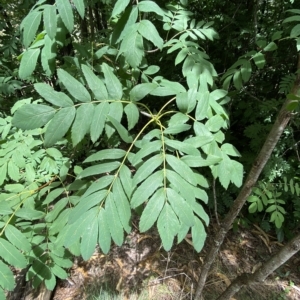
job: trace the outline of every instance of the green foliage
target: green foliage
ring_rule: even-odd
[[[248,202],[251,203],[248,208],[249,212],[252,214],[258,212],[264,212],[270,214],[269,222],[274,223],[277,229],[279,229],[283,226],[287,212],[284,207],[287,207],[289,201],[285,200],[284,194],[290,194],[293,198],[300,195],[300,189],[299,182],[292,178],[288,181],[287,177],[283,177],[283,181],[276,184],[267,184],[263,182],[259,182],[258,186],[253,189],[252,195],[248,198]],[[294,213],[296,218],[299,218],[299,206],[300,205],[296,206],[297,200],[293,200],[294,204]],[[262,226],[269,230],[269,226],[266,224]]]
[[[57,278],[67,278],[67,270],[72,264],[71,255],[81,256],[86,260],[90,259],[98,243],[103,253],[108,253],[113,243],[120,246],[131,229],[131,220],[136,211],[140,212],[139,229],[142,233],[156,226],[165,250],[170,250],[176,240],[179,244],[190,231],[195,250],[199,252],[203,248],[210,219],[206,209],[211,206],[210,180],[216,181],[220,213],[231,205],[236,191],[242,184],[244,170],[242,162],[246,165],[252,163],[248,150],[257,153],[281,102],[271,92],[275,87],[259,85],[256,78],[269,83],[273,68],[265,68],[272,57],[276,57],[284,33],[279,26],[254,38],[255,42],[249,49],[230,36],[231,30],[224,35],[219,35],[216,30],[233,12],[219,13],[214,1],[204,5],[199,18],[199,5],[194,7],[194,1],[167,2],[161,5],[156,1],[118,1],[112,6],[110,1],[101,1],[105,8],[97,11],[97,2],[58,0],[53,5],[41,0],[32,7],[24,5],[21,15],[12,26],[2,25],[12,38],[6,38],[2,48],[5,58],[1,58],[0,91],[1,95],[0,136],[0,292],[14,289],[13,275],[9,267],[28,268],[26,277],[35,287],[44,281],[48,289],[54,289]],[[249,199],[251,213],[266,211],[278,229],[282,226],[287,210],[283,191],[262,182]],[[279,70],[278,91],[294,100],[289,110],[298,109],[298,95],[289,95],[294,76],[292,70]],[[289,170],[295,171],[296,162],[287,163],[279,155],[272,159],[265,176],[274,181],[279,175],[274,164],[280,165],[280,175]],[[251,89],[257,86],[257,93],[266,90],[267,94],[255,109],[241,95],[256,97]],[[281,153],[296,143],[290,130],[276,151]],[[288,38],[298,43],[299,27],[289,28]],[[292,182],[282,184],[282,189],[298,193],[300,187]],[[296,15],[285,20],[284,25],[298,20],[299,11],[291,10]],[[20,30],[20,39],[12,35],[18,25]],[[238,121],[239,130],[230,134]],[[214,15],[206,12],[207,8],[213,8]],[[295,218],[300,210],[295,204]],[[236,54],[231,49],[243,49]],[[230,67],[221,65],[225,61]],[[230,126],[229,117],[234,121]]]

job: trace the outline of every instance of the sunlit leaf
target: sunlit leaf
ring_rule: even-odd
[[[59,69],[58,68],[57,73],[59,79],[63,84],[71,95],[76,99],[82,102],[90,102],[91,100],[90,94],[89,94],[87,90],[83,85],[82,83],[81,83],[63,69]],[[69,1],[67,0],[60,0],[63,1]]]
[[[89,103],[90,104],[84,104],[79,107],[76,112],[76,115],[75,120],[73,124],[71,132],[72,132],[71,136],[73,144],[73,146],[77,145],[84,137],[87,133],[89,133],[91,121],[92,121],[94,114],[94,105]]]
[[[75,107],[74,106],[70,107],[63,108],[56,113],[51,122],[48,126],[46,130],[45,137],[45,147],[49,147],[53,145],[63,137],[67,132],[71,126],[75,117],[76,111]]]
[[[34,48],[36,49],[30,49],[26,50],[24,54],[22,56],[21,63],[19,69],[19,76],[21,79],[25,79],[30,76],[31,76],[36,67],[38,57],[40,53],[40,49],[38,48]]]
[[[166,251],[170,250],[173,244],[174,236],[178,233],[180,226],[180,224],[176,215],[171,207],[168,203],[166,203],[163,208],[160,214],[157,222],[157,226],[160,237],[162,241],[163,246]]]
[[[71,3],[70,4],[69,0],[57,0],[56,3],[59,14],[64,24],[70,33],[71,32],[72,32],[74,25],[74,18]]]
[[[46,5],[43,12],[44,21],[44,25],[47,33],[50,38],[50,39],[54,39],[54,38],[56,34],[57,28],[56,13],[56,9],[54,5]]]
[[[165,193],[164,188],[160,188],[154,193],[147,203],[145,208],[144,208],[140,221],[139,226],[140,232],[144,232],[151,228],[157,219],[165,203]]]
[[[196,217],[195,218],[195,224],[192,228],[192,235],[193,245],[196,251],[199,252],[200,252],[204,245],[204,243],[206,239],[207,233],[206,235],[205,229],[201,221]]]

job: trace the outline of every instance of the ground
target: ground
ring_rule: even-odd
[[[165,252],[161,247],[160,239],[154,231],[150,234],[139,234],[136,229],[127,237],[126,242],[121,248],[115,247],[109,255],[104,255],[98,252],[87,262],[78,261],[71,270],[71,275],[68,281],[61,282],[55,291],[54,300],[78,299],[100,299],[98,295],[106,293],[121,292],[122,296],[118,299],[191,299],[192,292],[196,285],[205,253],[205,249],[199,253],[194,252],[188,235],[183,243],[174,247],[170,252]],[[249,230],[240,229],[237,233],[230,233],[222,247],[217,260],[214,265],[206,284],[204,300],[215,299],[237,275],[246,272],[251,273],[255,270],[274,253],[283,246],[256,226]],[[289,299],[300,299],[300,255],[294,257],[272,275],[264,283],[242,290],[234,299],[274,299],[278,300]]]
[[[56,300],[110,300],[114,299],[119,300],[123,299],[134,300],[167,300],[192,299],[200,271],[202,262],[206,252],[206,247],[198,254],[193,249],[189,235],[181,244],[174,246],[169,253],[162,249],[159,237],[154,231],[149,234],[140,234],[136,228],[127,238],[123,246],[119,247],[114,246],[108,255],[104,255],[97,249],[89,261],[77,260],[69,272],[71,276],[66,280],[60,281],[49,299]],[[215,300],[237,275],[245,272],[252,273],[273,254],[277,252],[282,246],[275,238],[267,234],[254,225],[252,228],[246,230],[241,228],[235,233],[231,232],[227,237],[215,262],[206,283],[203,300]],[[292,258],[283,266],[271,275],[264,283],[242,289],[239,293],[235,295],[234,299],[251,300],[300,300],[300,254]],[[22,299],[43,299],[36,296],[26,298],[23,295]]]

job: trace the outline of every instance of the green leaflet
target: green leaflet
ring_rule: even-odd
[[[91,122],[90,131],[91,138],[92,142],[96,142],[99,138],[101,135],[104,128],[105,122],[106,122],[106,118],[110,110],[110,106],[108,102],[104,102],[99,104],[95,107],[94,112],[93,118]]]
[[[247,60],[246,60],[241,67],[241,74],[242,78],[245,83],[249,81],[251,77],[252,73],[252,68],[251,63]]]
[[[46,214],[42,211],[40,211],[24,207],[17,211],[16,211],[15,215],[26,220],[37,220],[43,218],[45,215]]]
[[[128,132],[124,126],[111,116],[109,115],[107,116],[109,120],[113,125],[124,142],[129,143],[131,143],[133,140],[132,136],[130,136]]]
[[[204,243],[206,239],[207,233],[206,235],[205,229],[201,221],[195,216],[194,218],[195,220],[195,224],[192,228],[192,235],[193,245],[196,251],[199,252],[200,252],[204,245]]]
[[[4,182],[6,178],[7,172],[7,163],[4,163],[0,168],[0,184],[1,186]]]
[[[220,182],[225,189],[227,189],[230,182],[231,174],[231,161],[229,157],[225,154],[223,154],[223,160],[217,165],[212,167],[212,172],[215,178],[219,177]]]
[[[212,117],[205,123],[205,125],[209,131],[214,132],[216,132],[220,130],[220,129],[225,127],[226,122],[221,116],[217,115],[216,115]]]
[[[70,259],[66,257],[66,253],[65,251],[62,253],[58,253],[54,250],[52,250],[49,254],[50,256],[53,260],[55,264],[55,265],[51,268],[54,274],[60,278],[61,278],[60,276],[56,274],[56,273],[53,269],[57,266],[64,268],[70,268],[73,264],[73,263]],[[57,255],[55,254],[57,253]]]
[[[210,155],[205,159],[203,159],[199,156],[188,155],[181,157],[181,160],[191,167],[202,167],[214,165],[218,163],[223,159],[221,158],[216,156]]]
[[[197,185],[197,178],[191,168],[181,160],[171,155],[166,155],[166,159],[170,167],[182,177],[190,183],[195,186]]]
[[[195,148],[199,148],[204,146],[205,145],[209,144],[214,140],[214,136],[211,134],[208,136],[194,136],[183,141],[187,144],[189,144],[195,147]]]
[[[138,3],[138,7],[139,11],[146,12],[153,12],[160,16],[164,17],[165,15],[164,11],[154,2],[152,1],[147,1],[147,0]]]
[[[130,198],[132,193],[132,189],[133,187],[131,175],[132,175],[130,169],[125,165],[123,165],[120,170],[120,179],[123,186],[123,188],[128,198],[129,200]]]
[[[86,104],[84,104],[79,107],[76,112],[76,115],[74,123],[72,127],[71,134],[71,135],[73,146],[77,145],[84,137],[87,133],[89,133],[91,121],[92,121],[94,113],[94,105],[90,103]]]
[[[141,35],[146,39],[153,43],[157,48],[162,49],[164,43],[162,38],[160,36],[156,28],[153,24],[153,23],[148,20],[141,20],[138,26],[138,30]]]
[[[210,225],[209,224],[209,216],[207,214],[204,210],[202,206],[202,205],[197,202],[194,202],[191,206],[194,212],[205,222],[206,226]]]
[[[46,198],[43,202],[43,205],[47,205],[51,203],[61,195],[65,190],[65,188],[61,187],[62,188],[58,188],[53,190],[48,194]]]
[[[59,200],[55,205],[53,209],[46,215],[45,220],[47,222],[53,222],[65,207],[68,203],[69,202],[68,198],[64,198],[60,200]]]
[[[5,235],[10,243],[22,251],[24,251],[29,252],[31,249],[31,245],[30,243],[22,232],[15,227],[9,224],[8,224],[5,230]]]
[[[178,233],[180,226],[180,224],[176,215],[171,207],[168,203],[166,203],[163,208],[160,214],[157,222],[157,226],[162,243],[165,250],[168,251],[170,250],[173,244],[174,236]]]
[[[130,92],[130,100],[133,101],[138,101],[142,99],[153,91],[158,87],[158,85],[154,83],[142,83],[133,87],[133,88]]]
[[[156,140],[152,142],[147,142],[135,155],[132,161],[132,164],[135,165],[140,162],[140,160],[154,152],[159,152],[162,146],[162,144],[161,140]]]
[[[49,270],[50,272],[50,279],[47,273],[47,278],[45,278],[44,283],[45,281],[45,285],[48,290],[53,291],[56,286],[56,278],[54,274]]]
[[[7,241],[2,238],[0,238],[0,257],[8,263],[13,266],[17,268],[22,268],[26,267],[27,263],[27,261],[21,252],[18,251],[17,248]]]
[[[107,88],[109,100],[121,100],[123,93],[122,89],[122,85],[119,80],[116,76],[112,71],[110,67],[105,63],[102,64],[102,69],[105,79],[105,83]]]
[[[105,203],[106,217],[108,221],[109,219],[108,225],[111,235],[112,238],[117,245],[120,246],[122,245],[124,237],[123,231],[123,227],[120,221],[119,215],[118,214],[116,205],[114,200],[114,196],[111,192],[107,197]]]
[[[181,93],[177,94],[176,98],[176,102],[177,106],[182,113],[188,113],[195,109],[195,105],[196,107],[197,90],[194,88],[190,89],[189,88],[188,92]]]
[[[66,107],[73,106],[74,104],[72,100],[66,95],[62,93],[54,91],[52,87],[47,84],[43,83],[35,83],[34,86],[35,90],[47,101],[50,103],[59,107]]]
[[[20,27],[23,31],[23,42],[26,49],[34,39],[36,35],[36,33],[40,24],[41,18],[41,12],[35,11],[33,11],[29,13],[22,22]]]
[[[55,262],[56,263],[52,266],[51,267],[51,272],[56,276],[61,279],[66,279],[68,276],[67,272],[63,269]]]
[[[65,208],[59,215],[49,228],[49,234],[53,235],[62,231],[66,226],[71,209]]]
[[[9,215],[13,213],[13,210],[11,209],[11,205],[10,205],[5,201],[1,201],[0,204],[0,212],[1,212],[0,214],[3,215]]]
[[[99,218],[95,217],[94,218],[90,220],[89,224],[84,233],[82,236],[80,247],[80,251],[83,258],[83,259],[87,261],[93,254],[95,250],[98,238],[98,219]]]
[[[111,184],[113,180],[115,177],[112,175],[106,175],[93,182],[81,197],[81,200],[89,195],[106,187],[110,184]]]
[[[50,39],[54,39],[57,30],[56,13],[56,9],[54,5],[45,5],[43,13],[44,23],[45,29]]]
[[[38,286],[43,279],[50,279],[51,277],[51,272],[49,268],[45,263],[45,259],[46,255],[44,255],[39,259],[35,259],[33,262],[31,267],[28,272],[28,279],[33,279],[33,286],[36,287]],[[36,279],[40,282],[35,281]]]
[[[221,150],[228,155],[233,156],[241,157],[241,155],[237,149],[232,145],[227,143],[226,143],[221,146]]]
[[[230,178],[232,183],[236,185],[237,187],[241,187],[243,180],[243,165],[237,161],[231,160],[231,176]]]
[[[213,141],[213,136],[212,134],[205,125],[199,122],[194,122],[194,125],[193,125],[195,133],[197,136],[206,137],[211,137]]]
[[[140,64],[144,55],[144,49],[143,40],[142,36],[138,33],[136,26],[133,26],[131,30],[127,33],[122,42],[120,48],[120,54],[123,53],[125,57],[127,62],[134,68],[137,68]]]
[[[81,179],[85,177],[99,174],[108,173],[116,169],[120,166],[120,162],[108,162],[110,163],[105,163],[92,166],[85,169],[79,174],[78,179]]]
[[[185,153],[197,156],[197,155],[200,156],[200,151],[192,145],[190,143],[180,142],[182,141],[173,140],[165,138],[165,144],[169,146],[175,150],[178,150]]]
[[[78,12],[82,19],[84,18],[85,10],[84,0],[73,0],[73,2]]]
[[[134,127],[138,122],[139,118],[139,114],[140,114],[136,104],[132,103],[130,103],[125,106],[124,111],[127,117],[128,129],[129,130],[133,129]]]
[[[258,69],[262,69],[264,66],[266,62],[264,55],[261,53],[260,52],[256,53],[253,57],[253,59]]]
[[[31,76],[36,67],[38,57],[40,53],[40,49],[38,48],[34,49],[30,49],[26,50],[24,54],[22,56],[21,63],[19,69],[19,76],[21,79],[25,79],[30,76]]]
[[[65,237],[63,234],[62,238],[64,239],[64,246],[68,248],[79,241],[80,237],[86,232],[87,228],[89,228],[91,222],[96,218],[97,218],[98,209],[99,208],[95,207],[81,214],[79,218],[78,218],[75,223],[67,226]],[[60,236],[58,236],[59,240]]]
[[[118,0],[114,6],[111,16],[111,18],[112,18],[118,15],[124,11],[128,4],[129,4],[130,0]]]
[[[179,93],[183,93],[186,92],[185,88],[179,83],[166,80],[167,79],[163,79],[158,83],[161,85],[154,90],[150,93],[151,95],[158,96],[168,96],[175,95]]]
[[[136,23],[138,16],[138,10],[136,6],[128,6],[125,10],[125,11],[120,18],[114,28],[114,30],[111,37],[111,42],[113,45],[120,42],[131,28]]]
[[[15,286],[15,282],[13,273],[12,272],[9,267],[0,260],[0,286],[4,289],[9,291],[13,291]],[[6,299],[5,294],[4,296],[3,290],[2,292],[0,288],[0,299]]]
[[[123,106],[121,102],[111,102],[109,106],[109,111],[108,116],[109,116],[113,117],[116,121],[120,123],[122,119],[123,113]],[[107,138],[110,138],[113,134],[115,131],[115,129],[111,123],[107,122],[106,122],[105,126],[105,130]],[[105,119],[108,121],[110,120]]]
[[[111,244],[111,236],[108,224],[109,222],[107,219],[106,215],[107,215],[105,210],[102,208],[99,213],[98,216],[98,225],[99,231],[98,229],[99,235],[98,239],[99,245],[104,254],[106,254],[109,252]]]
[[[147,69],[143,71],[143,73],[148,75],[152,75],[156,73],[160,70],[160,67],[156,65],[150,65]],[[144,0],[143,3],[145,2]],[[153,3],[152,1],[151,3]],[[140,2],[139,4],[141,4]]]
[[[87,66],[85,65],[81,65],[82,70],[86,80],[89,87],[92,91],[94,95],[97,100],[106,100],[108,99],[108,95],[107,90],[104,84],[100,78],[94,74],[92,70]],[[105,103],[100,103],[103,104]]]
[[[189,204],[195,202],[195,196],[193,190],[193,186],[184,179],[178,174],[175,172],[171,170],[167,169],[166,172],[166,176],[168,180],[172,185],[172,187],[182,195]]]
[[[190,118],[186,115],[180,112],[173,114],[169,121],[168,125],[171,127],[178,124],[182,124],[186,123],[189,119]]]
[[[56,57],[57,45],[55,39],[51,40],[49,36],[45,34],[44,38],[44,42],[45,44],[41,52],[41,61],[43,69],[44,70],[46,75],[50,77],[50,76],[54,74],[55,70],[56,63],[55,59]]]
[[[174,125],[165,129],[164,132],[164,134],[176,134],[181,133],[190,129],[191,127],[190,125],[186,124],[180,124],[178,125]]]
[[[20,176],[20,172],[18,167],[16,166],[12,160],[11,159],[8,163],[7,172],[10,178],[15,181],[19,181]]]
[[[209,106],[209,99],[210,95],[209,91],[205,91],[204,93],[200,93],[198,101],[195,115],[197,120],[201,120],[206,119]]]
[[[74,23],[74,18],[71,4],[70,3],[68,0],[57,0],[56,3],[57,8],[60,16],[64,24],[70,33],[73,31]]]
[[[32,164],[28,163],[28,165],[27,163],[25,167],[26,175],[26,180],[29,182],[34,182],[36,176],[35,171]]]
[[[138,169],[133,178],[133,185],[135,186],[142,181],[149,177],[153,172],[156,169],[163,163],[163,157],[161,154],[157,154],[143,163],[141,167]]]
[[[113,189],[114,201],[117,208],[118,214],[122,225],[124,229],[127,233],[130,233],[131,229],[130,223],[131,213],[130,205],[127,197],[124,191],[119,178],[116,178],[115,183],[114,181]]]
[[[194,217],[193,212],[189,204],[176,192],[172,189],[168,188],[166,189],[168,200],[173,210],[176,214],[178,218],[180,221],[188,226],[193,226],[194,224]]]
[[[104,149],[106,150],[101,150],[91,155],[87,158],[85,159],[83,163],[105,160],[110,159],[116,160],[124,157],[126,153],[126,151],[121,149]]]
[[[147,203],[145,208],[144,209],[140,219],[139,226],[140,232],[144,232],[151,228],[159,216],[160,213],[165,203],[165,193],[164,188],[160,188],[154,193]]]
[[[57,74],[59,79],[63,84],[68,91],[73,97],[81,102],[90,102],[91,98],[89,93],[82,83],[81,83],[73,77],[68,73],[62,69],[58,69]],[[59,0],[62,1],[69,1],[67,0]]]
[[[45,137],[45,147],[49,147],[53,145],[63,137],[67,132],[71,126],[72,123],[75,117],[76,111],[75,107],[73,106],[69,107],[63,108],[56,113],[51,122],[48,126],[46,130]]]
[[[134,208],[138,207],[140,205],[148,199],[157,189],[163,185],[163,172],[164,171],[160,170],[154,173],[147,178],[136,190],[133,195],[131,201],[131,207]]]
[[[180,228],[178,232],[177,240],[178,244],[185,238],[188,233],[188,232],[190,229],[191,228],[183,223],[181,223],[180,226]]]
[[[28,130],[38,128],[44,125],[49,121],[50,121],[55,113],[55,110],[51,107],[45,105],[37,104],[26,104],[24,105],[18,109],[14,115],[12,122],[13,126],[15,126],[24,130]]]

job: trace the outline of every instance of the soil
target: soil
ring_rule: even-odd
[[[191,299],[194,292],[207,246],[199,253],[195,252],[192,246],[191,238],[189,234],[182,243],[173,247],[171,251],[167,252],[162,249],[160,239],[156,232],[141,234],[135,229],[127,238],[122,247],[114,246],[108,255],[104,255],[97,249],[92,257],[87,262],[77,258],[69,273],[67,280],[59,281],[56,288],[51,295],[41,297],[36,295],[30,297],[28,291],[21,296],[12,296],[8,298],[16,300],[27,299],[77,300],[88,299],[95,299],[96,294],[101,290],[109,290],[112,294],[116,293],[121,295],[118,299],[138,299],[139,295],[145,295],[142,299],[174,300],[181,299]],[[203,300],[213,300],[224,291],[234,278],[243,273],[252,273],[273,254],[277,252],[282,246],[276,239],[254,226],[251,230],[239,229],[237,233],[230,232],[223,245],[208,277],[203,295]],[[276,271],[264,282],[243,289],[235,295],[234,299],[271,300],[300,300],[300,257],[299,253]]]

